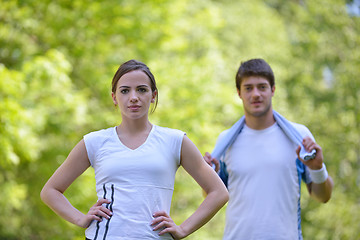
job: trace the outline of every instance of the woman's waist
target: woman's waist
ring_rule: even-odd
[[[170,208],[173,191],[173,189],[166,188],[155,186],[146,185],[126,186],[120,186],[110,183],[103,184],[102,188],[97,188],[97,193],[98,199],[104,198],[112,201],[108,204],[105,204],[106,207],[113,211],[117,211],[129,214],[133,213],[142,215],[147,214],[151,216],[154,211],[164,210],[168,212]]]
[[[108,179],[102,179],[104,180],[97,181],[96,184],[96,189],[97,193],[102,192],[110,192],[112,188],[116,191],[127,192],[131,193],[132,192],[140,190],[153,190],[162,192],[171,191],[171,193],[174,189],[174,186],[171,184],[160,183],[152,182],[154,183],[142,182],[121,181],[117,181],[111,182],[106,180]]]
[[[93,222],[87,231],[90,236],[97,231],[102,231],[106,232],[107,227],[109,227],[108,237],[114,233],[117,237],[120,232],[124,240],[129,236],[136,236],[140,239],[146,239],[150,236],[157,236],[158,232],[154,232],[150,224],[153,219],[153,213],[161,210],[170,214],[170,209],[173,189],[164,188],[155,186],[143,185],[132,186],[116,185],[111,183],[107,183],[97,189],[98,199],[105,198],[111,201],[109,204],[104,204],[105,207],[111,210],[113,214],[109,220],[102,219],[104,220],[101,222]],[[163,239],[167,239],[165,235]]]

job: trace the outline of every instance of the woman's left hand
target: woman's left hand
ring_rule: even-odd
[[[184,231],[181,227],[176,225],[170,216],[164,211],[158,211],[153,214],[154,220],[151,222],[151,226],[155,226],[153,228],[154,231],[160,230],[159,235],[164,235],[162,234],[169,233],[173,238],[174,239],[181,239],[185,237],[186,237],[186,235]]]

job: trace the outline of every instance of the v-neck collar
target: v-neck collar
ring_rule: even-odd
[[[120,145],[129,150],[130,151],[136,151],[140,149],[145,145],[146,145],[149,140],[150,139],[153,132],[156,126],[152,124],[152,127],[146,139],[141,145],[134,149],[130,148],[123,143],[119,137],[117,133],[117,127],[116,125],[113,129],[114,138],[115,136]]]

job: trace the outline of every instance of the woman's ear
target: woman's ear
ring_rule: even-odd
[[[118,105],[115,93],[111,92],[113,93],[111,94],[113,102],[115,106]]]
[[[155,90],[152,94],[151,104],[152,103],[154,103],[157,95],[157,90]]]

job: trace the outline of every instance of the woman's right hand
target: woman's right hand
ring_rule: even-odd
[[[112,216],[112,212],[104,206],[103,207],[104,202],[105,204],[109,204],[111,201],[107,199],[100,199],[97,203],[92,206],[86,215],[81,219],[80,220],[78,224],[81,227],[85,228],[89,227],[90,223],[94,220],[101,222],[103,217],[104,218],[108,219]]]

